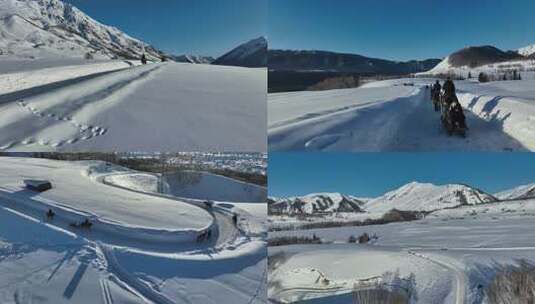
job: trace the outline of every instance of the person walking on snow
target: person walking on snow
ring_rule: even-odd
[[[145,64],[143,65],[147,64],[147,59],[145,54],[143,53],[141,57],[141,60],[142,64]]]

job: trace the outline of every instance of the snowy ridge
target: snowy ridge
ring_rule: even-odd
[[[501,200],[518,200],[531,198],[535,198],[535,183],[524,185],[523,185],[516,187],[512,189],[506,190],[495,194],[495,198],[496,197]]]
[[[268,199],[268,206],[270,214],[284,214],[288,215],[303,214],[311,214],[341,212],[373,213],[378,214],[384,213],[394,209],[409,211],[432,211],[458,207],[468,205],[476,205],[494,202],[499,202],[497,198],[478,189],[466,185],[458,184],[436,185],[428,183],[412,182],[390,192],[388,192],[379,197],[371,199],[365,202],[353,196],[345,195],[338,193],[316,193],[298,197],[280,198],[274,198],[272,197]]]
[[[477,205],[497,201],[496,198],[477,189],[465,185],[457,184],[451,184],[439,186],[428,183],[424,183],[412,182],[397,189],[389,192],[380,197],[370,200],[365,206],[365,210],[373,212],[384,212],[393,209],[412,211],[431,211],[448,208],[452,208],[467,205]]]
[[[436,75],[453,73],[458,74],[464,77],[468,77],[468,72],[477,73],[482,72],[491,73],[501,72],[514,69],[521,71],[529,71],[533,69],[534,63],[530,60],[535,52],[535,45],[531,45],[524,48],[521,48],[515,51],[503,51],[492,46],[486,46],[468,47],[455,52],[449,55],[431,70],[418,74],[427,75]],[[477,77],[476,73],[472,76]]]
[[[171,56],[172,59],[177,62],[187,63],[198,64],[209,64],[215,60],[214,58],[210,56],[192,55],[181,55],[179,56]]]
[[[212,64],[221,65],[241,66],[248,67],[265,67],[267,62],[267,41],[265,37],[259,37],[242,44],[225,54],[215,60]]]
[[[298,197],[292,197],[283,199],[269,198],[268,203],[269,213],[296,214],[312,214],[321,213],[344,212],[363,212],[361,207],[364,203],[355,197],[338,193],[316,193]]]
[[[59,0],[3,0],[0,9],[0,54],[15,55],[21,57],[34,58],[56,56],[63,56],[81,58],[122,58],[129,59],[138,58],[145,52],[150,59],[160,58],[162,53],[148,44],[133,38],[116,28],[102,24],[87,15],[75,7]]]
[[[518,49],[517,52],[522,55],[527,57],[532,55],[535,54],[535,44],[534,44],[524,47]]]

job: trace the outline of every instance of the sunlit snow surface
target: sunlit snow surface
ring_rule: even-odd
[[[501,81],[482,84],[469,80],[455,82],[460,101],[465,110],[468,127],[467,137],[449,136],[440,123],[440,113],[434,112],[430,97],[430,91],[424,86],[433,84],[436,79],[424,78],[387,80],[369,83],[357,88],[314,92],[310,91],[268,94],[268,134],[270,151],[309,150],[334,151],[518,151],[535,150],[535,82],[533,73],[526,73],[522,81]]]
[[[426,201],[436,210],[423,218],[415,221],[376,225],[300,230],[274,231],[269,233],[270,238],[283,237],[318,237],[325,243],[318,245],[296,245],[269,248],[269,253],[274,262],[270,269],[268,296],[283,303],[307,298],[308,303],[343,303],[351,300],[354,287],[374,289],[378,286],[369,283],[370,278],[384,278],[387,273],[396,273],[402,281],[411,281],[412,303],[487,303],[484,292],[497,273],[513,266],[518,266],[523,260],[530,264],[535,263],[535,243],[532,237],[535,215],[535,198],[522,198],[530,193],[531,186],[522,186],[496,195],[506,201],[496,201],[495,197],[456,185],[439,186],[411,183],[375,199],[370,199],[364,206],[371,213],[359,213],[360,220],[376,217],[377,212],[396,207],[425,210]],[[348,244],[350,236],[357,237],[364,233],[376,237],[368,244]],[[456,197],[448,195],[462,190],[464,199],[457,200],[466,204],[452,207]],[[320,278],[320,274],[328,278],[329,284],[320,284],[310,278]],[[307,272],[308,276],[298,275]],[[294,219],[294,226],[298,226]]]
[[[182,151],[265,151],[266,114],[265,99],[267,70],[220,66],[162,63],[127,68],[128,63],[112,61],[111,62],[49,68],[11,74],[0,74],[0,90],[6,94],[0,95],[0,150],[17,151]]]
[[[68,162],[40,159],[1,157],[0,163],[0,303],[7,303],[264,303],[266,295],[265,282],[266,278],[265,219],[265,203],[248,203],[216,202],[212,211],[203,209],[201,201],[177,198],[153,192],[154,177],[140,178],[139,172],[98,161]],[[130,173],[136,176],[132,180],[138,181],[131,190],[103,184],[105,178],[116,174],[125,175]],[[54,188],[42,193],[35,193],[23,188],[22,180],[28,178],[49,179]],[[90,230],[73,228],[68,224],[89,217],[94,225]],[[213,230],[211,239],[199,243],[195,241],[198,234],[208,228]],[[47,219],[44,214],[49,207],[56,211],[55,219]],[[231,218],[233,213],[239,214],[239,221],[235,226]]]

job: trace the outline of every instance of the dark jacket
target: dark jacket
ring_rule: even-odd
[[[446,96],[450,96],[455,95],[456,90],[453,81],[449,80],[446,80],[443,86],[445,93]]]

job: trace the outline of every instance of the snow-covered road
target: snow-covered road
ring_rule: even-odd
[[[17,75],[11,74],[0,75],[0,150],[35,151],[73,150],[78,151],[140,151],[265,151],[266,114],[265,99],[267,72],[263,69],[254,69],[219,66],[170,63],[161,63],[124,69],[125,61],[34,70]]]
[[[469,128],[467,138],[448,136],[441,124],[439,113],[433,111],[429,90],[424,87],[434,81],[431,79],[401,79],[371,83],[359,88],[316,92],[301,92],[268,94],[268,125],[269,147],[270,151],[307,150],[340,151],[523,151],[535,149],[532,138],[535,138],[534,103],[517,103],[510,101],[501,107],[490,107],[493,102],[491,94],[487,101],[480,96],[485,93],[492,94],[494,90],[475,84],[460,84],[461,92],[459,96],[465,111]],[[524,86],[530,86],[533,82],[525,81]],[[478,92],[476,96],[463,93]]]

